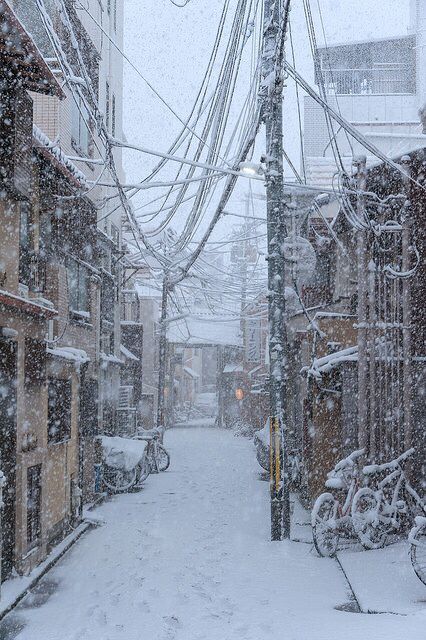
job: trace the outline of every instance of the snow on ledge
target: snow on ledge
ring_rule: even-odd
[[[101,352],[100,355],[100,359],[104,364],[105,362],[105,366],[109,363],[114,364],[123,365],[123,361],[119,358],[114,355],[108,354],[103,353],[105,352]]]
[[[58,145],[51,141],[49,137],[40,129],[35,125],[33,125],[33,136],[37,143],[43,148],[47,149],[51,155],[53,155],[57,161],[65,167],[78,181],[81,185],[87,187],[87,179],[84,173],[79,170],[68,158],[63,152]]]
[[[63,358],[68,360],[73,361],[77,364],[82,364],[86,363],[90,361],[88,354],[84,350],[71,347],[59,347],[52,349],[48,348],[47,353],[55,357]]]
[[[330,371],[334,368],[345,362],[356,362],[358,359],[358,346],[353,346],[327,355],[321,358],[315,359],[312,363],[311,367],[307,369],[308,376],[312,376],[317,379],[321,379],[322,374],[331,372]]]
[[[139,359],[133,352],[128,349],[122,344],[120,346],[120,351],[124,357],[130,360],[136,361],[139,362]]]

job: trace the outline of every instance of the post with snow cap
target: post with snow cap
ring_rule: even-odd
[[[270,489],[271,511],[271,539],[275,541],[290,537],[290,504],[287,477],[287,456],[285,439],[286,387],[286,348],[287,342],[285,318],[285,282],[284,239],[286,235],[283,174],[283,127],[282,116],[284,43],[287,26],[290,0],[264,0],[264,39],[261,99],[266,132],[266,176],[268,240],[268,299],[269,309],[270,401]]]
[[[2,581],[1,571],[2,557],[3,546],[2,525],[2,519],[3,515],[2,512],[4,507],[3,496],[3,489],[6,483],[6,478],[3,472],[0,470],[0,537],[0,585]]]
[[[159,352],[159,367],[158,386],[157,417],[156,426],[163,431],[165,424],[166,398],[165,393],[167,366],[167,311],[168,297],[171,285],[169,281],[168,274],[164,272],[162,291],[162,297],[160,323]]]

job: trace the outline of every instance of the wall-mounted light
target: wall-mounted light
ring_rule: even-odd
[[[235,391],[235,395],[236,399],[240,401],[243,400],[244,396],[244,392],[243,389],[239,388],[238,387]]]

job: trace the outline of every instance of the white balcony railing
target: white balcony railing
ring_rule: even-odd
[[[415,94],[415,75],[411,66],[395,64],[384,67],[360,69],[323,69],[322,72],[327,93],[341,95],[402,94]]]

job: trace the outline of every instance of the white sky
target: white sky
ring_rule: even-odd
[[[204,72],[215,34],[223,0],[193,0],[184,8],[177,8],[168,0],[125,0],[125,50],[135,64],[182,118],[188,114]],[[320,1],[328,44],[393,35],[406,34],[409,20],[409,0],[380,0],[376,3],[369,0],[311,0],[318,40],[323,42],[317,8]],[[124,111],[124,129],[127,139],[146,147],[166,151],[181,125],[125,62]],[[313,74],[301,2],[295,2],[291,14],[298,70],[311,81]],[[289,85],[286,98],[285,145],[298,168],[298,139],[294,89]],[[125,155],[125,170],[129,182],[139,181],[157,162],[148,156],[134,153]],[[234,203],[246,192],[247,187],[240,185],[234,199]],[[259,154],[263,148],[263,141],[259,141]],[[243,99],[243,91],[235,100]]]

